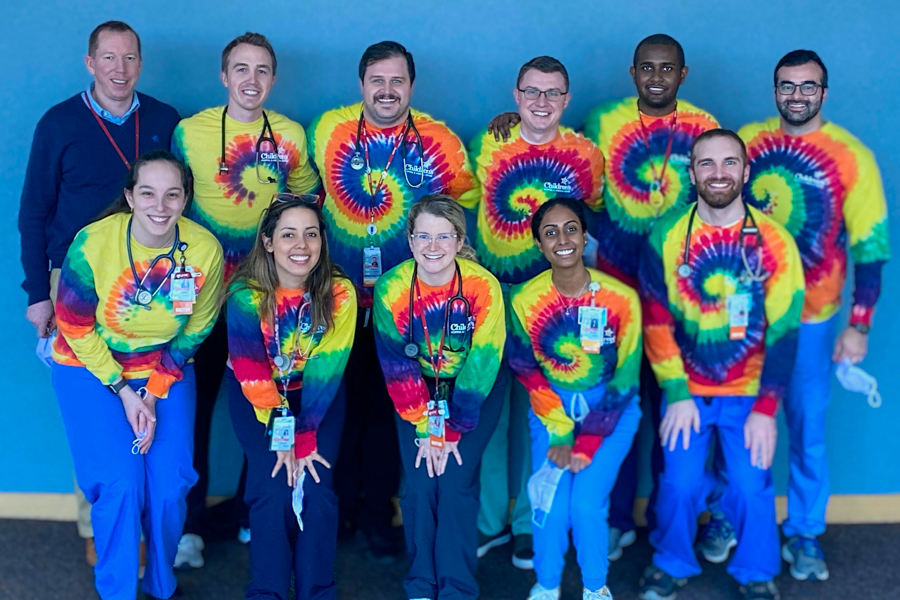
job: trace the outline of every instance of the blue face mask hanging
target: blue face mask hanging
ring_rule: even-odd
[[[877,380],[871,375],[852,363],[847,358],[836,366],[836,375],[843,388],[848,391],[865,394],[867,396],[868,404],[873,408],[877,408],[881,406],[882,402],[881,396],[877,389]]]

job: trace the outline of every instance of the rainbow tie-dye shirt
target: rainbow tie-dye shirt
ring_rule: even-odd
[[[251,123],[242,123],[225,115],[225,161],[229,172],[220,172],[223,106],[205,110],[179,123],[172,136],[172,151],[189,167],[193,180],[193,200],[188,217],[211,231],[220,242],[225,253],[225,276],[227,281],[239,263],[251,250],[261,215],[271,202],[273,195],[287,191],[298,194],[321,192],[318,177],[308,161],[306,150],[306,134],[299,124],[273,111],[265,111],[279,149],[277,154],[266,140],[260,146],[260,157],[257,165],[257,143],[264,125],[263,117]],[[274,178],[276,183],[260,183],[259,179]]]
[[[871,151],[844,129],[829,122],[816,132],[801,136],[789,136],[780,129],[780,119],[776,117],[763,122],[747,125],[738,132],[747,145],[752,175],[743,192],[749,202],[786,227],[798,244],[805,272],[806,289],[802,319],[804,323],[818,323],[828,319],[838,311],[847,268],[847,246],[848,238],[855,271],[855,290],[850,322],[870,325],[875,305],[881,290],[883,264],[890,258],[886,200],[879,170]]]
[[[718,123],[710,114],[682,100],[678,100],[676,113],[659,117],[638,114],[637,98],[633,97],[603,105],[590,112],[583,129],[585,136],[598,145],[606,161],[604,201],[605,210],[599,216],[599,236],[598,267],[633,287],[637,286],[638,261],[641,250],[656,219],[673,207],[678,208],[696,201],[696,193],[688,172],[690,150],[695,139],[704,131],[718,127]],[[654,206],[651,202],[651,185],[654,179],[654,167],[661,178],[661,204]],[[672,141],[672,147],[664,175],[661,171],[670,137]]]
[[[267,423],[272,409],[284,405],[282,393],[294,411],[296,420],[295,455],[302,459],[317,449],[316,432],[339,388],[355,335],[357,307],[354,287],[347,279],[337,278],[332,287],[334,297],[333,326],[323,332],[310,326],[310,306],[304,290],[275,289],[275,309],[281,347],[278,347],[271,315],[260,315],[262,292],[245,287],[242,282],[233,282],[227,308],[228,343],[230,363],[245,396],[252,405],[260,422]],[[289,385],[284,389],[280,373],[272,359],[282,353],[295,356],[292,368],[283,374]]]
[[[723,228],[703,223],[698,214],[694,214],[688,256],[691,274],[683,279],[676,271],[684,261],[685,242],[692,213],[696,204],[675,209],[657,222],[644,248],[640,264],[640,290],[643,303],[646,354],[669,403],[700,396],[758,396],[753,410],[773,416],[789,384],[796,354],[804,285],[802,265],[796,243],[782,226],[753,207],[748,208],[761,236],[761,247],[754,235],[744,235],[745,262],[741,252],[741,222]],[[748,321],[744,339],[730,339],[728,298],[735,294],[749,294]],[[748,278],[746,265],[765,280],[761,282]]]
[[[511,333],[507,345],[510,367],[529,394],[532,409],[548,430],[551,445],[573,445],[573,451],[591,460],[604,439],[612,433],[624,408],[638,393],[642,349],[641,310],[637,292],[613,277],[592,269],[588,269],[592,281],[601,285],[596,293],[587,292],[577,298],[564,298],[552,283],[552,271],[548,270],[511,291]],[[607,320],[599,353],[585,353],[580,342],[579,307],[592,305],[606,310]],[[584,394],[590,409],[576,436],[574,419],[565,412],[561,398],[551,386]],[[589,390],[601,386],[605,388],[603,394],[590,394]]]
[[[555,139],[545,144],[533,145],[520,136],[520,124],[510,128],[510,138],[506,141],[496,141],[493,134],[485,131],[471,142],[470,153],[480,185],[481,202],[477,210],[477,230],[475,248],[480,262],[503,283],[516,284],[526,281],[550,266],[534,244],[531,229],[531,218],[537,208],[553,197],[570,197],[581,199],[593,210],[599,210],[603,186],[604,157],[595,145],[570,129],[561,126]]]
[[[197,298],[191,315],[176,315],[168,295],[171,280],[167,273],[172,264],[164,258],[158,261],[148,276],[147,269],[153,260],[171,248],[154,249],[143,246],[132,237],[131,244],[135,269],[139,278],[145,278],[144,289],[154,291],[160,285],[147,310],[135,301],[137,287],[128,258],[126,240],[130,213],[119,213],[88,225],[79,232],[69,249],[61,271],[55,310],[59,333],[53,348],[53,358],[59,364],[85,367],[105,385],[111,384],[121,376],[129,380],[148,379],[146,389],[159,398],[165,398],[171,385],[183,377],[182,370],[211,330],[216,318],[218,295],[222,286],[223,260],[221,246],[208,231],[183,217],[178,220],[180,240],[188,244],[184,253],[185,263],[200,275],[194,279]],[[181,252],[175,251],[175,261],[180,262]]]
[[[326,194],[323,209],[329,246],[332,257],[346,272],[359,289],[361,305],[370,306],[372,289],[363,287],[363,249],[372,245],[381,249],[381,265],[383,274],[410,256],[406,229],[406,217],[412,204],[426,194],[445,193],[462,202],[472,204],[477,191],[462,142],[446,125],[421,112],[412,110],[413,122],[421,137],[424,156],[420,157],[414,132],[408,132],[406,142],[399,147],[390,165],[383,185],[374,198],[370,193],[365,168],[354,170],[350,165],[359,147],[360,159],[366,159],[362,142],[356,142],[362,103],[327,111],[310,125],[308,146],[312,162],[321,176]],[[395,127],[383,130],[366,121],[369,158],[373,185],[377,186],[389,156],[406,127],[406,121]],[[377,228],[374,235],[368,235],[367,229],[371,223]]]
[[[404,348],[409,339],[410,317],[410,291],[414,262],[411,258],[385,274],[376,282],[373,307],[376,344],[388,391],[400,416],[416,426],[418,437],[426,437],[426,405],[431,397],[426,377],[430,383],[434,382],[434,367],[430,360],[421,314],[423,307],[432,349],[436,354],[444,331],[447,300],[458,292],[456,278],[444,286],[430,287],[418,278],[422,299],[421,305],[414,297],[414,315],[412,321],[412,340],[419,348],[418,358],[412,359],[405,355]],[[500,366],[506,336],[504,303],[499,282],[487,270],[473,262],[457,257],[462,279],[462,294],[469,306],[468,322],[461,301],[454,301],[449,319],[451,331],[463,326],[467,333],[462,336],[446,332],[440,378],[456,380],[450,399],[446,435],[447,441],[459,441],[460,435],[476,428],[482,404],[494,385]]]

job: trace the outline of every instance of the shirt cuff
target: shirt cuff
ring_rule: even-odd
[[[551,447],[564,445],[568,445],[572,446],[575,442],[574,432],[571,431],[567,434],[563,435],[559,435],[549,434],[549,446]]]
[[[176,381],[176,378],[170,375],[159,374],[156,370],[150,376],[145,387],[148,392],[161,399],[166,398],[171,385]]]
[[[580,455],[590,462],[595,454],[602,444],[603,440],[603,437],[599,435],[587,434],[579,434],[575,439],[572,451],[573,455],[576,454]]]
[[[661,386],[665,393],[666,400],[666,404],[669,405],[675,402],[692,399],[694,399],[689,390],[687,379],[673,379],[666,382]]]
[[[859,305],[854,305],[852,308],[850,318],[850,325],[861,324],[871,328],[872,319],[874,312],[874,307],[867,307]]]
[[[753,412],[757,412],[774,418],[778,408],[779,401],[776,397],[769,395],[760,395],[755,402],[752,409]]]
[[[317,450],[316,431],[299,432],[295,434],[295,457],[299,459],[305,458]]]

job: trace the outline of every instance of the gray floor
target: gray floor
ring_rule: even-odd
[[[98,598],[92,587],[92,573],[83,560],[84,546],[72,523],[0,520],[0,600],[94,600]],[[777,579],[783,599],[845,600],[894,599],[900,597],[900,525],[860,525],[856,526],[832,526],[822,538],[831,573],[830,581],[822,583],[796,582],[785,572]],[[249,575],[247,548],[234,541],[209,543],[205,552],[206,566],[200,570],[179,573],[180,585],[187,600],[240,600]],[[398,600],[405,598],[401,583],[406,568],[403,562],[387,567],[374,565],[364,558],[364,546],[359,540],[341,544],[336,567],[339,599]],[[484,599],[524,600],[534,580],[533,573],[520,571],[510,565],[511,544],[491,551],[480,563],[478,575]],[[643,531],[635,545],[627,549],[623,558],[611,566],[609,585],[617,600],[636,599],[638,577],[652,554]],[[737,586],[726,573],[724,565],[704,564],[704,574],[691,581],[679,595],[679,600],[740,600]],[[563,586],[563,600],[578,600],[581,596],[580,580],[574,553],[570,553]]]

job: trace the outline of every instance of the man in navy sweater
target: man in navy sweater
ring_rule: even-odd
[[[94,79],[89,89],[51,108],[37,124],[21,197],[19,228],[21,236],[21,258],[25,276],[22,286],[28,296],[27,320],[35,326],[39,338],[49,337],[56,328],[54,315],[55,285],[67,251],[78,231],[97,217],[122,191],[128,169],[140,152],[169,148],[172,133],[180,118],[175,109],[135,90],[141,67],[140,39],[135,31],[124,22],[110,21],[100,25],[91,32],[85,64]],[[90,505],[79,495],[79,533],[85,538],[88,562],[96,562],[90,518]]]

